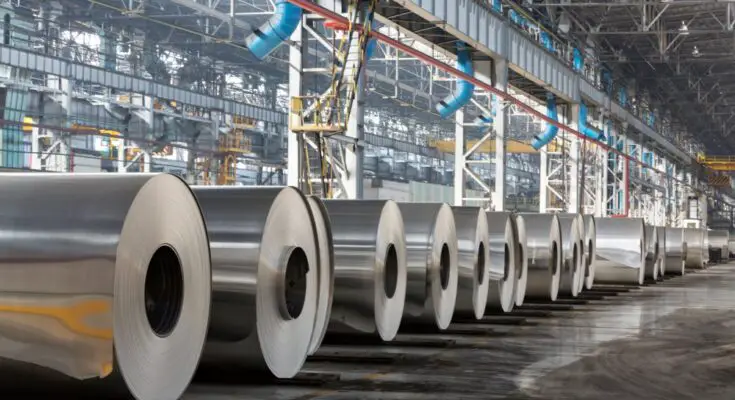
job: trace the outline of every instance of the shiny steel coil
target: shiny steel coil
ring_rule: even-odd
[[[553,214],[522,213],[526,231],[528,274],[526,294],[525,299],[555,301],[558,296],[560,281],[560,273],[562,264],[561,229],[558,216]]]
[[[643,284],[645,273],[645,258],[647,253],[645,227],[642,219],[634,218],[598,218],[596,222],[597,234],[597,262],[595,276],[595,283],[622,283],[639,285]]]
[[[685,275],[685,262],[687,255],[687,244],[685,240],[683,228],[666,228],[666,252],[664,266],[665,270],[665,274],[678,275]]]
[[[255,370],[268,372],[279,378],[293,377],[301,368],[308,353],[315,322],[318,294],[319,254],[314,217],[306,197],[296,189],[288,187],[274,187],[194,186],[193,190],[199,201],[207,226],[212,257],[212,307],[209,332],[203,362],[241,366]]]
[[[561,226],[563,253],[563,262],[560,285],[560,294],[567,296],[577,297],[581,291],[583,282],[584,251],[584,235],[582,231],[584,224],[583,217],[579,214],[559,214],[559,221]]]
[[[457,266],[457,236],[452,209],[445,203],[399,203],[405,229],[407,268],[407,285],[403,324],[429,324],[443,330],[449,326],[455,309],[458,277]]]
[[[721,251],[721,257],[727,259],[729,252],[729,245],[730,235],[728,230],[709,230],[708,233],[709,244],[708,242],[709,249],[717,249]]]
[[[317,263],[318,284],[317,303],[314,328],[311,338],[308,354],[313,355],[317,350],[321,344],[328,328],[330,318],[333,299],[334,277],[334,254],[333,239],[330,219],[323,202],[317,196],[309,196],[307,197],[315,223],[317,244],[318,244]]]
[[[518,234],[515,216],[509,212],[487,212],[488,224],[490,261],[489,270],[488,309],[495,311],[511,312],[515,303],[514,290],[516,283],[516,270],[518,264],[516,260],[516,250],[518,246]]]
[[[31,368],[41,386],[46,378],[58,379],[49,371],[54,370],[73,378],[101,384],[118,396],[120,387],[136,399],[178,399],[187,387],[199,362],[207,331],[211,296],[210,259],[206,228],[197,201],[188,186],[176,176],[164,174],[42,174],[0,173],[1,230],[8,233],[0,237],[0,357],[19,367],[35,364],[47,369]]]
[[[650,225],[646,225],[646,250],[645,273],[645,279],[657,281],[659,277],[659,269],[660,245],[657,228]]]
[[[597,238],[595,217],[591,215],[584,215],[585,233],[585,258],[584,285],[584,289],[589,290],[593,288],[595,275],[596,263],[596,244]]]
[[[685,262],[685,266],[691,268],[704,268],[706,260],[704,255],[707,251],[707,247],[705,247],[705,241],[704,230],[697,228],[684,228],[684,237],[687,247]]]
[[[657,263],[658,263],[658,270],[660,278],[664,277],[666,272],[665,268],[667,248],[666,239],[666,228],[661,226],[657,226],[656,229],[659,242],[659,255]]]
[[[331,317],[330,330],[378,335],[382,340],[389,341],[395,337],[401,323],[405,303],[407,282],[407,266],[405,232],[402,215],[398,204],[391,200],[324,200],[332,225],[335,267],[334,296]]]
[[[482,319],[485,313],[488,295],[489,275],[489,241],[488,220],[485,212],[478,207],[454,206],[452,209],[455,221],[458,243],[458,289],[455,310],[455,315],[460,318],[469,318]]]
[[[518,247],[516,251],[517,268],[516,269],[516,284],[514,289],[515,293],[515,306],[523,306],[527,288],[528,275],[527,236],[524,217],[520,215],[516,215],[516,223],[518,235]]]
[[[732,258],[735,253],[735,236],[732,236],[731,234],[728,244],[728,249],[729,253],[727,256],[728,258]]]
[[[703,229],[704,240],[703,245],[703,249],[704,267],[706,267],[710,260],[709,253],[709,232],[707,229]]]

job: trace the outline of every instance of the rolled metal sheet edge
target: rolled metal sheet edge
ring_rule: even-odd
[[[518,246],[518,236],[515,216],[509,212],[487,212],[489,241],[490,263],[490,278],[487,303],[490,310],[497,311],[512,312],[515,302],[515,296],[514,291],[516,283],[516,271],[518,263],[516,259],[516,250]]]
[[[348,332],[378,335],[384,341],[394,340],[400,326],[405,304],[407,279],[405,230],[401,210],[396,202],[391,200],[325,200],[324,202],[332,222],[335,268],[334,295],[329,332]]]
[[[405,228],[407,263],[407,289],[402,324],[430,324],[442,330],[448,327],[454,313],[457,294],[457,236],[452,209],[446,203],[399,203]]]
[[[22,235],[3,235],[0,239],[0,295],[6,311],[0,324],[0,357],[23,363],[39,365],[79,380],[97,381],[116,395],[121,387],[136,399],[177,399],[183,394],[196,370],[206,338],[211,296],[211,266],[207,232],[200,208],[189,187],[178,177],[166,174],[64,174],[0,173],[1,228],[11,233],[22,227]],[[42,384],[46,375],[38,375],[38,383]]]
[[[687,255],[687,243],[684,236],[684,228],[666,228],[666,244],[665,273],[675,275],[684,275]]]
[[[526,233],[525,221],[522,215],[515,215],[518,237],[518,247],[516,251],[517,266],[516,273],[516,284],[514,289],[515,293],[515,306],[522,306],[525,300],[528,278],[527,234]]]
[[[489,238],[488,223],[486,213],[480,207],[462,206],[452,206],[457,234],[458,244],[458,290],[455,308],[455,318],[467,318],[482,319],[485,313],[487,305],[489,278]]]
[[[562,258],[561,229],[558,216],[554,214],[522,213],[526,227],[527,241],[528,275],[526,295],[526,299],[554,301],[558,298]]]
[[[331,229],[331,222],[326,209],[321,199],[315,196],[308,196],[308,202],[314,218],[318,248],[317,259],[318,284],[317,305],[315,316],[314,330],[311,338],[308,355],[313,355],[319,348],[327,331],[330,318],[333,299],[334,279],[334,256],[333,237]]]
[[[595,277],[595,283],[619,283],[640,285],[644,282],[646,247],[646,235],[644,221],[638,218],[598,218],[596,222],[597,238],[597,261]]]
[[[212,256],[212,310],[203,363],[216,363],[220,365],[238,365],[254,370],[268,372],[279,378],[292,378],[301,368],[308,353],[315,322],[318,291],[318,245],[312,212],[307,199],[299,190],[289,187],[232,187],[196,186],[192,188],[198,199],[207,225]]]
[[[645,278],[654,281],[658,280],[659,276],[658,265],[659,267],[660,247],[660,243],[658,235],[658,231],[653,225],[646,225],[646,248],[645,271]]]
[[[583,221],[580,214],[558,214],[561,227],[562,241],[562,252],[564,261],[561,275],[560,288],[560,294],[573,297],[577,297],[581,291],[582,281],[581,276],[584,259],[583,254],[584,254],[583,233],[579,230],[583,225]]]
[[[595,272],[596,268],[596,256],[597,248],[596,244],[597,238],[595,217],[591,215],[584,215],[585,226],[585,273],[584,288],[588,290],[592,289],[594,285]]]
[[[684,240],[687,244],[687,248],[685,262],[685,267],[700,269],[705,267],[706,261],[704,254],[708,251],[705,245],[705,231],[698,228],[683,228]]]

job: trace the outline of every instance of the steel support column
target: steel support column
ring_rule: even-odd
[[[455,141],[454,164],[454,205],[459,206],[464,205],[466,183],[465,178],[465,173],[466,163],[464,146],[465,140],[464,111],[461,109],[455,113]]]
[[[505,209],[506,187],[506,165],[507,161],[506,146],[506,137],[508,121],[507,113],[500,97],[495,96],[494,106],[496,114],[494,118],[495,140],[495,179],[494,194],[492,200],[492,206],[495,211],[502,211]],[[479,68],[495,67],[493,69],[495,80],[494,87],[501,91],[506,92],[508,87],[508,61],[504,60],[497,60],[493,63],[489,62],[476,63],[477,67],[477,79],[484,81],[485,71]]]
[[[302,24],[295,31],[291,37],[293,43],[290,47],[289,54],[289,98],[301,95],[302,87],[303,69],[304,33],[302,18]],[[287,184],[294,187],[301,188],[300,181],[302,166],[302,136],[289,130],[287,134]]]

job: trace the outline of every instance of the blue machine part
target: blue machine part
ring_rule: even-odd
[[[579,131],[586,136],[594,140],[604,140],[605,138],[603,132],[588,125],[587,120],[588,111],[587,106],[583,103],[581,103],[579,113]]]
[[[608,95],[609,96],[611,96],[613,91],[613,83],[612,76],[609,70],[605,69],[602,70],[601,80],[605,91]]]
[[[522,27],[524,19],[523,18],[515,9],[510,9],[508,13],[508,18],[509,16],[510,21],[517,25]]]
[[[540,41],[543,47],[552,52],[554,51],[554,43],[550,34],[545,31],[541,31],[540,36]]]
[[[501,0],[493,0],[492,2],[492,6],[493,10],[499,13],[502,13],[503,9]]]
[[[263,60],[281,44],[291,36],[298,26],[301,20],[302,14],[302,9],[286,0],[276,0],[274,15],[265,23],[259,28],[254,31],[246,40],[246,46],[257,59]]]
[[[436,105],[436,109],[441,118],[447,118],[452,115],[471,100],[475,86],[470,82],[458,79],[456,90]],[[470,51],[467,45],[462,42],[458,42],[458,54],[457,69],[466,74],[472,76],[474,75]]]
[[[573,50],[573,69],[578,72],[582,72],[584,65],[584,59],[579,49],[575,48]]]
[[[532,147],[537,150],[545,146],[555,138],[558,132],[558,127],[549,123],[545,131],[539,135],[534,136],[534,139],[531,144]],[[547,117],[555,121],[558,121],[558,116],[555,97],[551,92],[547,92]]]
[[[623,107],[627,107],[627,92],[625,88],[624,87],[620,87],[618,93],[618,98],[619,102]]]
[[[478,116],[475,120],[475,124],[486,125],[492,124],[494,122],[494,118],[491,116],[484,113]]]

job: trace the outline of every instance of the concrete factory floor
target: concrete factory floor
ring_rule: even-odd
[[[665,399],[730,400],[735,398],[735,264],[716,266],[639,289],[601,288],[577,301],[563,301],[559,304],[535,304],[526,306],[509,316],[488,317],[481,323],[454,324],[446,334],[423,334],[401,335],[389,345],[363,343],[357,347],[343,338],[319,351],[317,359],[307,362],[304,372],[296,380],[276,383],[250,377],[250,384],[237,372],[203,371],[185,396],[184,400],[276,399],[291,400],[322,399],[428,399],[599,400]]]

